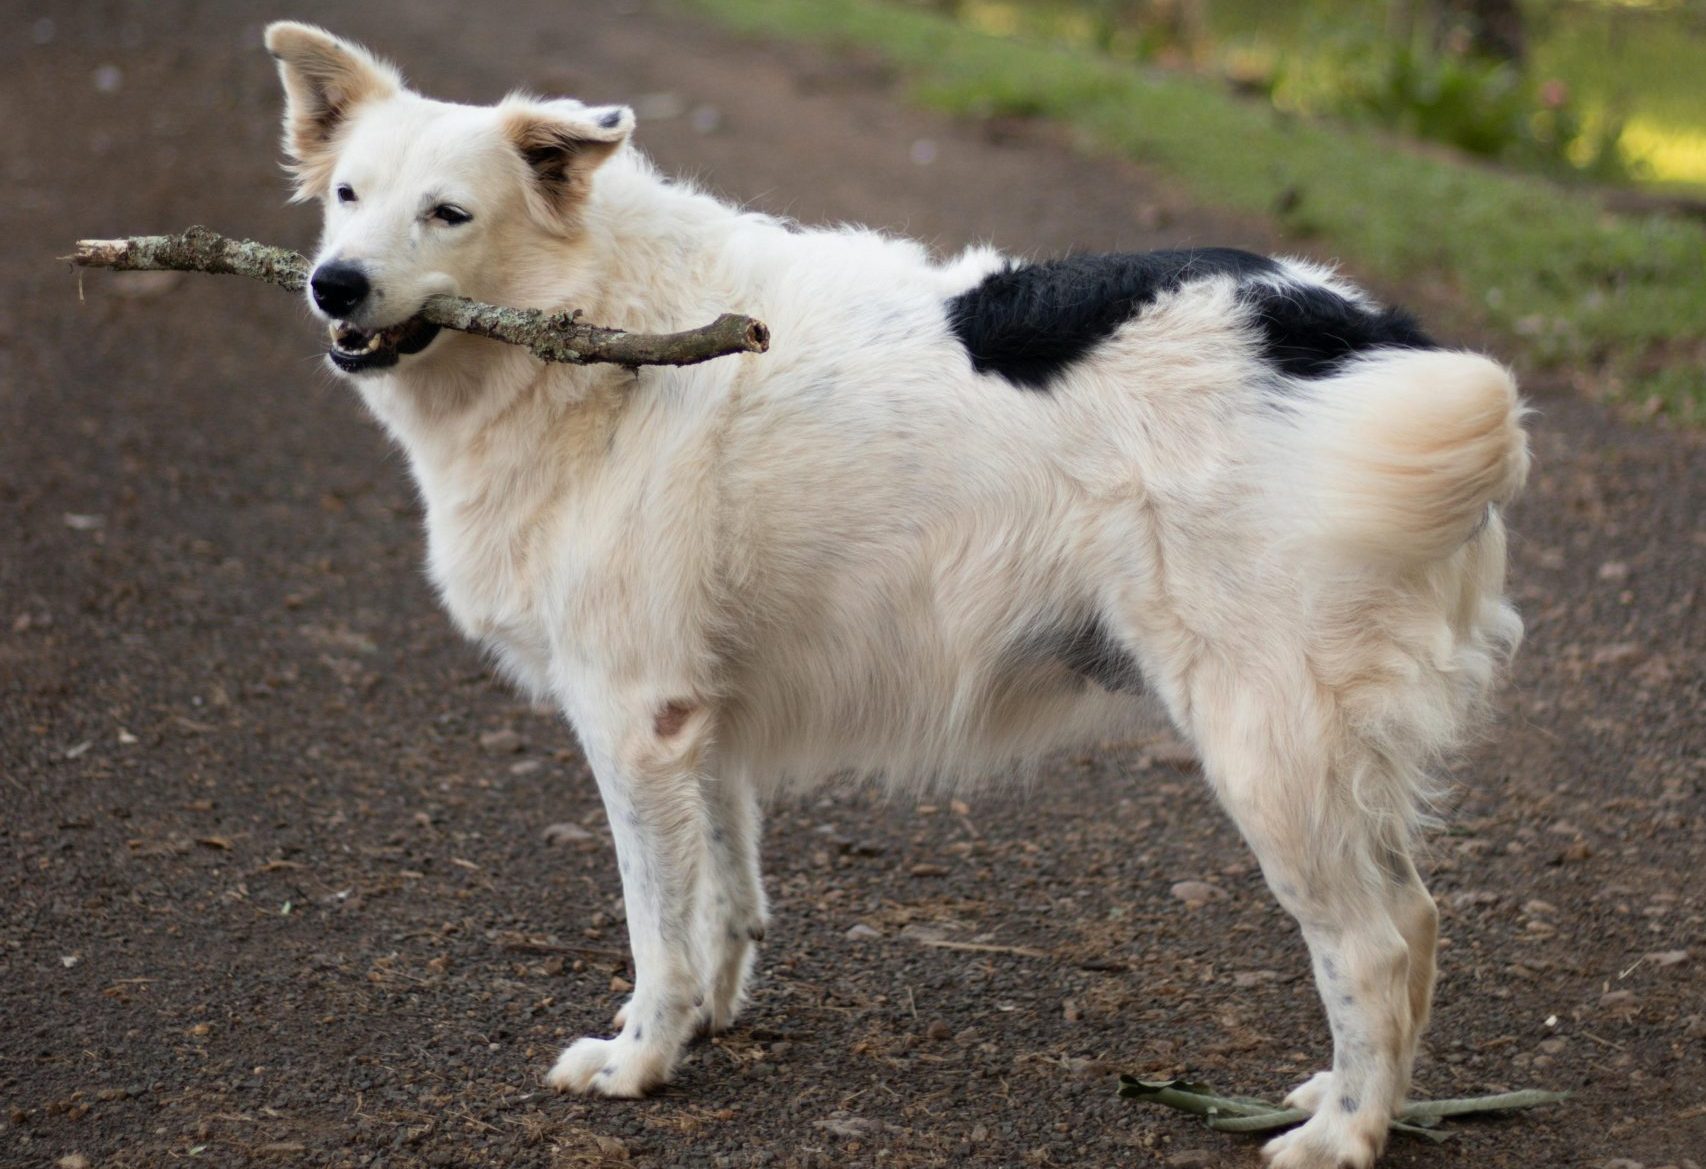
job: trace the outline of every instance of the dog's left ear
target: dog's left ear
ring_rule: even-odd
[[[314,199],[326,193],[335,159],[334,139],[358,105],[400,93],[404,85],[397,71],[360,48],[312,25],[285,21],[271,23],[265,31],[265,46],[278,63],[286,100],[284,148],[295,164],[290,168],[297,178],[296,200]]]
[[[529,170],[528,205],[544,226],[556,230],[571,230],[577,220],[576,212],[589,193],[591,176],[631,136],[636,119],[631,109],[624,106],[587,107],[571,102],[534,102],[512,98],[504,103],[504,132]]]

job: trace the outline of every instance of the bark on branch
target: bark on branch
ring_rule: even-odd
[[[579,323],[578,313],[502,307],[458,297],[436,296],[427,300],[417,316],[428,323],[521,346],[545,361],[574,364],[689,365],[732,354],[766,352],[770,333],[762,321],[729,313],[700,328],[666,334],[634,333]],[[249,240],[233,240],[198,225],[176,235],[78,241],[70,261],[77,266],[129,270],[178,270],[240,275],[300,292],[308,283],[309,262],[299,253]]]

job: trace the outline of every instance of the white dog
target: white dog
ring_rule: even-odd
[[[900,783],[968,779],[1133,726],[1140,690],[1155,695],[1200,752],[1206,773],[1307,939],[1334,1040],[1334,1063],[1290,1096],[1314,1117],[1266,1147],[1276,1166],[1369,1166],[1406,1091],[1434,980],[1436,910],[1410,858],[1429,793],[1428,767],[1461,738],[1522,629],[1502,594],[1505,538],[1497,507],[1521,487],[1529,459],[1513,380],[1491,360],[1438,348],[1406,318],[1314,266],[1217,249],[1023,263],[976,249],[942,265],[916,244],[856,229],[814,230],[739,210],[661,176],[630,146],[631,110],[516,97],[481,109],[425,99],[364,50],[300,23],[267,29],[287,94],[286,141],[300,198],[324,203],[325,228],[310,297],[332,328],[328,355],[406,452],[426,505],[430,572],[453,619],[530,692],[560,704],[590,759],[612,826],[626,900],[637,985],[611,1039],[580,1038],[548,1074],[559,1089],[632,1097],[664,1084],[694,1033],[730,1025],[767,918],[757,850],[760,801],[782,789],[851,770]],[[523,350],[422,325],[413,314],[437,292],[541,308],[579,307],[597,323],[666,332],[739,310],[769,323],[772,351],[680,369],[546,366]]]

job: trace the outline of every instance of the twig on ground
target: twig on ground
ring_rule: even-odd
[[[963,942],[939,939],[922,938],[917,941],[922,946],[956,951],[978,953],[1007,954],[1031,958],[1049,958],[1054,956],[1045,951],[1029,947],[1009,945]]]
[[[1205,1117],[1208,1126],[1219,1131],[1242,1133],[1263,1132],[1292,1126],[1307,1120],[1311,1113],[1301,1109],[1286,1109],[1257,1098],[1216,1096],[1206,1085],[1182,1080],[1146,1081],[1129,1076],[1120,1076],[1119,1096],[1147,1100]],[[1392,1130],[1440,1142],[1450,1134],[1435,1128],[1443,1117],[1517,1110],[1563,1101],[1567,1094],[1540,1090],[1527,1090],[1486,1096],[1443,1100],[1412,1101],[1391,1123]]]
[[[1625,1045],[1601,1037],[1589,1031],[1584,1030],[1580,1033],[1592,1042],[1612,1050],[1620,1052],[1626,1050]]]
[[[574,364],[689,365],[733,354],[766,352],[769,340],[768,328],[758,319],[727,313],[705,326],[676,333],[644,334],[578,323],[578,312],[552,312],[496,306],[459,297],[437,296],[427,299],[417,317],[435,325],[521,346],[545,361]],[[249,240],[233,240],[198,225],[176,235],[78,241],[75,253],[65,258],[77,266],[129,270],[178,270],[246,276],[298,292],[306,286],[310,264],[299,253]]]
[[[543,939],[509,936],[499,939],[499,947],[509,952],[543,955],[571,955],[620,961],[625,961],[628,956],[625,952],[609,948],[581,945],[555,943]]]

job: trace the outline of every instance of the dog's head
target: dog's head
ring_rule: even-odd
[[[329,360],[351,375],[385,370],[428,350],[439,329],[414,318],[425,300],[436,293],[485,299],[501,297],[517,256],[541,254],[539,235],[559,240],[577,235],[593,172],[629,138],[635,119],[627,107],[588,107],[576,101],[512,97],[493,107],[474,107],[429,100],[407,89],[397,71],[360,48],[309,25],[279,21],[266,29],[266,46],[278,62],[286,98],[284,141],[299,201],[318,200],[324,205],[324,234],[310,279],[309,302],[330,324]]]

